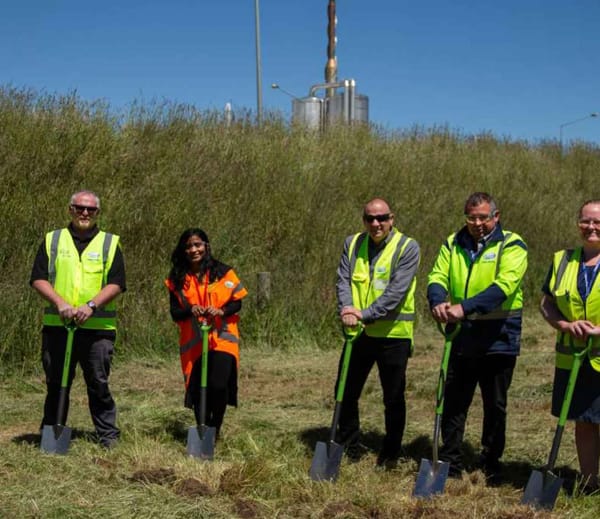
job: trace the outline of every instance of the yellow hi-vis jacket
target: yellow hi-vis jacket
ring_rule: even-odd
[[[552,296],[557,307],[562,314],[568,321],[583,320],[588,320],[596,325],[600,324],[600,275],[596,277],[585,302],[578,290],[578,276],[583,250],[581,246],[575,249],[558,251],[554,254],[551,278],[549,284]],[[574,350],[582,350],[586,345],[586,341],[577,339],[567,333],[557,332],[556,339],[556,367],[570,370],[573,360],[572,354]],[[596,371],[600,371],[600,337],[594,336],[592,340],[592,348],[588,354],[592,366]]]
[[[47,254],[49,259],[48,270],[48,280],[59,295],[68,303],[74,307],[80,306],[93,298],[106,285],[108,273],[113,262],[118,245],[119,236],[101,231],[95,236],[80,255],[68,229],[64,228],[47,233],[45,240]],[[97,309],[92,316],[81,325],[82,329],[103,330],[116,330],[116,309],[113,301]],[[56,308],[48,303],[45,308],[43,320],[43,324],[49,326],[63,326],[64,324]]]
[[[368,251],[368,239],[364,233],[358,233],[353,237],[348,250],[348,255],[351,267],[351,285],[353,304],[356,308],[361,310],[367,308],[379,297],[383,294],[388,284],[395,265],[399,260],[411,239],[396,230],[392,237],[378,258],[374,266],[372,280],[370,273]],[[412,345],[415,314],[415,307],[414,298],[416,287],[416,279],[413,278],[408,291],[403,299],[394,310],[383,318],[365,325],[365,333],[372,337],[400,338],[409,339]],[[364,237],[357,248],[357,242],[360,236]]]

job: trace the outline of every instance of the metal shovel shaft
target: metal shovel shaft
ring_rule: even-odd
[[[65,426],[66,418],[66,403],[68,395],[68,384],[74,336],[77,327],[70,323],[66,325],[67,332],[67,336],[61,381],[55,425],[43,425],[40,446],[41,450],[47,453],[66,454],[68,450],[72,433],[71,429]]]
[[[587,353],[591,347],[592,342],[591,337],[588,340],[586,348],[581,351],[573,353],[573,362],[562,404],[558,422],[548,460],[547,464],[542,471],[534,470],[529,478],[521,503],[530,505],[536,508],[540,508],[550,510],[554,507],[557,497],[563,482],[562,478],[557,476],[552,473],[556,462],[562,437],[579,371],[583,358]]]
[[[327,444],[323,442],[317,442],[309,471],[310,478],[315,481],[335,481],[339,474],[339,470],[344,448],[343,446],[335,442],[335,438],[340,416],[348,371],[352,350],[353,344],[362,332],[362,326],[353,336],[346,334],[343,358],[336,393],[336,402],[329,437],[329,441]]]
[[[448,462],[442,462],[438,460],[438,450],[441,425],[441,419],[443,412],[446,381],[448,367],[452,344],[452,340],[460,332],[460,325],[457,325],[450,333],[446,333],[442,325],[438,323],[438,328],[445,338],[444,347],[436,391],[436,404],[432,443],[432,462],[426,459],[422,459],[412,495],[416,497],[428,498],[433,495],[443,493],[446,481],[448,477],[450,466]]]
[[[212,460],[214,456],[214,447],[216,439],[216,429],[206,425],[207,391],[208,355],[208,333],[211,327],[206,322],[201,325],[202,335],[201,376],[200,387],[200,400],[199,419],[200,423],[198,427],[191,427],[188,429],[187,448],[187,453],[189,456],[198,457],[205,460]]]

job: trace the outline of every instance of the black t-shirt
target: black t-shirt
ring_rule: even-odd
[[[118,245],[112,265],[107,274],[107,284],[117,284],[123,293],[126,289],[126,282],[124,260],[120,247]],[[38,249],[33,265],[30,280],[30,285],[37,280],[48,280],[48,268],[49,258],[46,250],[45,239]],[[76,248],[81,256],[82,253],[91,241],[100,231],[96,226],[83,236],[74,233],[71,224],[68,229],[73,239]]]
[[[123,293],[126,289],[126,283],[124,259],[119,245],[118,246],[111,266],[107,274],[107,283],[118,285]],[[45,239],[38,249],[33,265],[30,278],[30,285],[37,280],[44,280],[48,281],[49,276],[48,269],[49,258],[46,249]],[[72,226],[69,224],[68,229],[73,239],[75,246],[78,251],[80,256],[85,249],[94,237],[100,232],[97,226],[81,236],[74,233]],[[114,340],[116,333],[111,330],[97,330],[79,329],[77,333],[105,337]],[[47,334],[56,335],[60,337],[65,334],[65,330],[61,327],[51,326],[44,326],[43,332]]]

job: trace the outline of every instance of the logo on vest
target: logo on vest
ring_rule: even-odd
[[[227,282],[226,280],[224,284],[226,288],[230,289],[234,287],[235,286],[233,282],[228,280]]]
[[[96,261],[100,259],[100,253],[96,251],[90,251],[88,254],[88,259]]]
[[[374,286],[375,290],[384,290],[388,285],[388,281],[386,280],[376,279],[374,282]]]
[[[380,265],[382,266],[377,266],[375,270],[378,273],[385,273],[387,270],[386,266]]]
[[[493,261],[496,257],[496,253],[494,252],[489,252],[485,254],[484,253],[483,260],[488,261]]]

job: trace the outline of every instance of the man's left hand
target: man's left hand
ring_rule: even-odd
[[[453,323],[458,322],[463,320],[465,316],[463,308],[461,304],[455,304],[449,306],[446,311],[448,318],[448,322]]]
[[[91,317],[94,311],[86,304],[76,307],[73,317],[75,323],[79,326],[85,323],[89,317]]]

